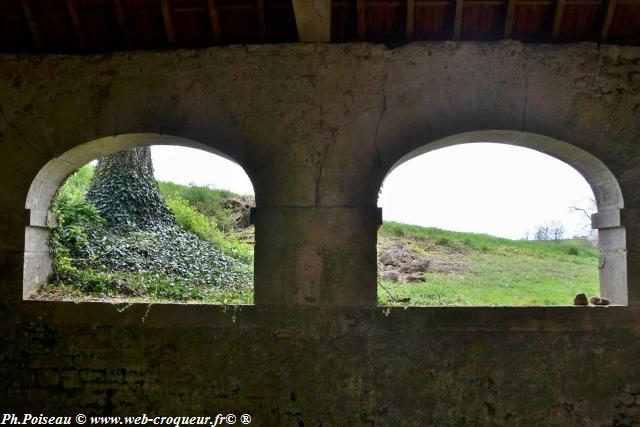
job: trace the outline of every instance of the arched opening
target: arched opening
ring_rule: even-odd
[[[594,203],[597,210],[591,217],[590,226],[598,232],[597,253],[592,253],[593,263],[597,262],[599,295],[615,304],[626,305],[628,300],[626,272],[626,250],[625,231],[620,221],[620,212],[623,207],[622,193],[615,177],[602,162],[592,155],[570,144],[535,134],[507,131],[480,131],[456,135],[433,142],[410,152],[396,162],[390,170],[386,177],[398,166],[420,155],[444,148],[456,146],[461,144],[485,142],[505,144],[527,148],[546,154],[569,165],[584,178],[593,192]],[[388,263],[397,263],[395,259],[391,259],[392,254],[384,252],[379,256],[387,258],[379,261],[379,266]],[[391,274],[383,269],[378,279],[392,279]],[[435,238],[445,245],[451,237],[443,235]],[[469,242],[476,237],[460,235],[456,237]],[[455,166],[451,165],[451,173],[465,174],[464,169],[453,170]],[[383,286],[379,286],[377,294],[388,293]],[[442,185],[446,185],[447,176],[442,176]],[[469,211],[463,215],[474,216],[473,212]],[[565,305],[571,304],[571,300],[567,298]],[[420,197],[418,186],[415,197]],[[422,258],[416,256],[417,262],[421,262]],[[450,267],[455,270],[456,266],[454,262]],[[446,282],[457,281],[454,277]],[[474,179],[467,175],[465,179]],[[394,231],[402,233],[403,229]],[[592,275],[595,281],[595,271]]]
[[[152,146],[152,150],[141,150],[151,154],[155,168],[150,178],[160,198],[161,207],[168,215],[166,222],[151,213],[151,229],[137,226],[114,228],[112,218],[96,227],[80,230],[89,241],[84,261],[73,265],[71,269],[90,281],[117,281],[118,290],[124,289],[123,295],[136,296],[135,301],[151,299],[177,301],[193,299],[205,302],[249,303],[253,301],[253,230],[249,223],[249,210],[254,204],[252,183],[242,167],[228,157],[206,145],[175,137],[150,134],[131,134],[104,138],[78,146],[46,164],[32,182],[27,199],[28,224],[25,231],[25,249],[23,297],[28,299],[41,289],[50,277],[58,277],[60,245],[75,239],[62,234],[74,229],[74,224],[61,224],[53,207],[60,209],[60,197],[79,171],[85,175],[83,184],[73,184],[85,191],[96,168],[88,162],[129,149]],[[239,189],[243,196],[222,188],[226,184],[215,179],[214,169],[223,169],[228,177],[244,177],[242,185],[231,185],[231,189]],[[235,294],[227,299],[219,285],[241,280],[242,295]],[[238,223],[245,230],[243,243],[235,239]],[[106,254],[114,254],[111,262],[104,262]],[[191,290],[181,289],[188,284],[194,285]],[[154,204],[145,199],[140,206]],[[126,193],[134,191],[128,187],[121,190]]]

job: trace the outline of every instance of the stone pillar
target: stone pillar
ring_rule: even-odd
[[[25,215],[24,210],[9,210],[5,211],[0,211],[0,300],[4,299],[12,301],[17,301],[23,298],[23,270],[25,253],[24,236]]]
[[[628,305],[640,306],[640,209],[629,209],[625,208],[621,213],[621,224],[624,228],[625,232],[626,254],[626,281],[628,292]]]
[[[613,304],[629,304],[630,290],[627,284],[627,249],[625,228],[621,222],[621,209],[608,209],[592,214],[592,229],[598,229],[599,269],[600,292],[602,297],[609,299]]]
[[[298,305],[309,305],[374,306],[376,302],[376,235],[380,217],[378,208],[338,207],[259,207],[254,212],[254,220],[256,227],[255,270],[255,304]]]
[[[22,296],[25,300],[37,292],[45,283],[53,271],[53,261],[50,255],[49,248],[49,242],[51,229],[57,227],[57,219],[56,215],[49,211],[32,209],[27,209],[26,213],[28,224],[25,228],[25,241],[23,275],[23,289]]]

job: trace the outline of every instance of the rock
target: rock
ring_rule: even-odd
[[[398,282],[400,278],[400,274],[396,271],[383,271],[382,274],[382,278],[385,280],[393,282]]]
[[[579,306],[588,306],[589,302],[585,294],[583,293],[578,293],[574,298],[573,304]]]
[[[605,306],[610,304],[609,300],[595,296],[589,299],[589,301],[594,305]]]
[[[405,276],[404,279],[405,282],[410,283],[424,282],[425,281],[424,274],[420,272],[421,273],[413,273]]]
[[[387,266],[388,265],[394,265],[396,261],[394,257],[392,252],[388,250],[384,250],[380,255],[379,258],[379,262],[383,265]]]
[[[239,229],[249,228],[250,224],[250,212],[252,207],[255,207],[255,200],[250,197],[241,197],[237,198],[225,198],[221,200],[221,205],[226,208],[232,210],[232,216],[235,222],[235,227]]]
[[[400,271],[404,273],[423,273],[429,270],[428,269],[430,264],[430,260],[426,258],[418,258],[413,261],[408,263],[401,266]]]

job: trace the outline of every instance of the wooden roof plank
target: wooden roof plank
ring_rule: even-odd
[[[461,36],[462,25],[463,15],[463,11],[464,5],[463,0],[455,0],[455,16],[454,20],[453,39],[456,40],[460,40]]]
[[[221,27],[216,0],[208,0],[208,8],[214,40],[216,43],[220,43],[222,39],[221,31]]]
[[[130,45],[130,38],[126,19],[126,15],[123,3],[123,0],[113,0],[113,6],[120,31],[125,45]]]
[[[266,20],[265,7],[264,0],[257,0],[256,5],[257,12],[258,18],[258,26],[260,38],[264,39],[266,35]]]
[[[565,0],[557,0],[554,16],[553,24],[552,29],[552,38],[555,39],[559,38],[562,21],[563,13],[564,12]]]
[[[292,0],[298,33],[299,42],[320,42],[327,43],[331,41],[331,0]]]
[[[617,5],[618,1],[616,0],[609,0],[607,6],[606,14],[602,26],[601,30],[600,37],[602,41],[607,41],[609,32],[611,26]]]
[[[406,37],[408,40],[412,40],[414,35],[415,21],[415,0],[407,0],[406,11],[407,9],[406,16]]]
[[[20,0],[21,5],[26,19],[29,25],[31,33],[37,49],[42,50],[45,48],[45,44],[43,34],[39,24],[36,18],[33,13],[32,5],[30,0]]]
[[[76,0],[66,0],[67,8],[78,40],[78,44],[81,49],[86,49],[88,45],[88,41],[81,21],[77,6]]]
[[[516,0],[508,0],[507,4],[507,8],[505,22],[504,34],[504,38],[511,38],[513,31],[515,14],[515,10]]]
[[[357,0],[356,6],[357,16],[357,36],[359,41],[364,41],[366,34],[366,25],[365,4],[365,0]]]
[[[177,40],[174,26],[172,13],[171,8],[170,0],[161,0],[162,12],[168,41],[171,46],[175,46]]]

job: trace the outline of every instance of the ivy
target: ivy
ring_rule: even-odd
[[[211,239],[205,240],[177,226],[175,217],[160,194],[150,168],[123,167],[122,154],[117,152],[116,158],[102,160],[89,184],[87,178],[80,182],[74,175],[68,180],[78,188],[63,185],[53,205],[61,220],[61,226],[52,233],[50,246],[55,262],[51,284],[69,285],[88,293],[102,295],[149,296],[178,301],[191,300],[226,300],[228,295],[231,300],[247,301],[252,293],[252,266],[248,260],[234,258],[225,254]],[[192,224],[195,232],[202,225]],[[86,174],[86,170],[79,170],[79,174]]]

